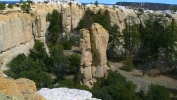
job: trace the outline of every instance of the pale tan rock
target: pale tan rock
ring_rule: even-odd
[[[37,5],[33,5],[32,8],[31,12],[32,16],[31,17],[33,18],[32,23],[33,21],[33,26],[35,29],[33,35],[34,33],[36,37],[44,37],[48,27],[48,22],[46,21],[46,17],[48,13],[53,13],[51,12],[55,9],[59,11],[60,13],[61,9],[61,6],[57,5],[43,4],[35,4]]]
[[[30,14],[19,12],[20,9],[16,9],[11,11],[10,10],[6,10],[6,14],[0,14],[0,56],[4,62],[1,67],[4,71],[5,70],[7,69],[6,64],[12,59],[19,54],[23,53],[28,54],[30,48],[32,48],[34,44],[34,37],[38,38],[45,37],[45,34],[47,30],[49,24],[50,23],[46,22],[46,17],[48,13],[52,13],[53,9],[58,9],[60,12],[60,8],[61,9],[59,5],[52,5],[38,4],[32,6],[32,11],[31,9]]]
[[[1,67],[3,63],[3,61],[1,57],[0,58],[0,77],[3,77],[3,73],[1,69]]]
[[[2,65],[3,64],[3,60],[1,56],[0,57],[0,69]]]
[[[113,26],[115,24],[119,26],[121,32],[125,27],[125,21],[123,21],[127,18],[126,17],[125,13],[120,11],[121,10],[115,9],[117,10],[112,9],[108,9],[107,12],[109,20],[110,25]]]
[[[91,86],[88,84],[90,84],[89,82],[93,83],[91,82],[92,78],[92,74],[91,70],[92,58],[91,48],[90,39],[90,34],[88,30],[84,29],[80,30],[80,46],[82,55],[81,56],[81,60],[80,64],[81,64],[80,72],[81,76],[80,74],[81,79],[78,79],[82,81],[82,84],[87,84],[85,85]]]
[[[61,11],[62,10],[61,14],[62,12],[62,19],[63,31],[67,33],[70,33],[73,29],[77,28],[78,24],[84,15],[84,13],[85,13],[83,9],[80,8],[76,5],[72,5],[71,7],[67,4],[63,5],[62,5]]]
[[[10,100],[15,100],[15,99],[12,98],[17,98],[16,100],[45,100],[45,98],[44,98],[40,95],[37,93],[37,90],[34,82],[28,79],[25,79],[23,78],[15,80],[6,78],[0,77],[0,93],[3,93],[8,96],[6,98]],[[1,96],[0,98],[2,98]]]
[[[90,32],[86,29],[81,29],[80,31],[80,35],[81,39],[80,40],[81,56],[81,60],[80,64],[81,64],[80,70],[80,74],[79,79],[81,83],[86,85],[90,87],[91,88],[96,81],[97,78],[106,77],[107,75],[107,64],[106,66],[107,61],[106,50],[108,42],[109,36],[108,32],[100,25],[96,23],[94,23],[91,28],[90,31]]]
[[[94,55],[92,56],[94,56],[93,59],[94,57],[93,61],[97,61],[97,63],[93,63],[93,66],[97,66],[96,73],[96,77],[103,77],[107,76],[107,70],[105,73],[105,65],[107,68],[106,62],[107,64],[107,58],[106,51],[109,38],[109,35],[107,31],[100,25],[96,23],[94,23],[91,28],[90,32],[91,38],[91,47],[93,48],[91,48]]]
[[[14,13],[16,14],[11,14],[7,16],[5,15],[0,15],[0,31],[1,29],[0,34],[0,52],[5,51],[12,48],[13,47],[19,46],[21,44],[27,42],[31,40],[33,36],[32,37],[31,23],[31,19],[30,15],[26,14],[18,13]]]

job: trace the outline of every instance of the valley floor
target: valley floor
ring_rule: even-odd
[[[118,70],[118,72],[122,74],[124,76],[129,80],[133,82],[137,85],[137,91],[141,90],[142,88],[145,91],[147,91],[148,87],[151,83],[153,84],[157,84],[163,86],[165,86],[167,88],[172,92],[174,93],[171,93],[171,96],[177,99],[177,80],[174,79],[163,75],[159,75],[155,77],[150,76],[146,75],[143,76],[143,74],[141,70],[135,69],[131,72],[128,72],[121,69],[123,65],[123,63],[121,62],[110,62],[111,68],[113,70]]]

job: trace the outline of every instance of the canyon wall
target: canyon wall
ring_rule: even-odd
[[[46,22],[46,17],[48,13],[52,13],[53,9],[59,9],[59,6],[57,5],[52,5],[36,4],[38,5],[33,5],[31,10],[30,14],[24,13],[21,12],[18,8],[13,10],[5,10],[1,12],[4,12],[0,14],[0,57],[2,60],[2,62],[1,69],[5,70],[7,69],[6,64],[12,59],[19,54],[23,53],[28,54],[30,48],[31,49],[33,47],[34,43],[34,38],[42,40],[45,42],[45,34],[47,30],[47,28],[49,24],[50,23]]]
[[[52,13],[53,9],[56,9],[62,16],[62,28],[64,33],[73,33],[73,30],[77,28],[79,23],[81,19],[84,20],[86,28],[91,28],[93,23],[94,23],[93,19],[95,14],[104,14],[108,20],[111,26],[115,24],[119,26],[121,32],[129,21],[130,20],[127,20],[129,16],[133,16],[134,18],[130,21],[138,24],[142,23],[145,27],[144,23],[148,18],[148,13],[143,14],[138,17],[135,12],[134,10],[123,8],[117,8],[107,7],[103,5],[99,5],[98,7],[91,5],[93,6],[74,5],[70,6],[67,4],[60,5],[52,4],[35,4],[34,6],[33,4],[31,9],[30,14],[24,13],[23,14],[19,7],[18,9],[14,8],[15,9],[1,10],[0,13],[0,58],[2,58],[2,69],[6,69],[6,65],[12,58],[21,53],[23,53],[27,54],[30,48],[32,48],[34,44],[34,38],[39,39],[45,42],[45,35],[48,27],[50,23],[46,21],[46,17],[48,13]],[[172,15],[171,14],[172,18],[170,17],[166,14],[157,14],[157,16],[155,17],[162,26],[168,25],[170,21],[171,22],[173,17],[177,22],[177,17],[176,15]]]

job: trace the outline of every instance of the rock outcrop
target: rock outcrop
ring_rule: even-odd
[[[175,16],[168,14],[162,13],[158,13],[156,12],[152,13],[146,12],[148,13],[144,13],[139,16],[139,20],[140,20],[142,25],[144,26],[142,27],[146,27],[145,22],[149,20],[151,20],[153,23],[158,25],[164,28],[168,26],[172,21],[174,18],[175,20]]]
[[[21,13],[17,12],[19,13],[11,13],[7,15],[0,15],[0,57],[3,63],[2,65],[2,69],[6,69],[5,67],[8,62],[14,57],[20,53],[26,53],[28,52],[30,48],[32,48],[34,43],[33,40],[32,30],[31,17],[29,14],[25,14]]]
[[[52,13],[53,9],[55,9],[59,11],[61,10],[61,6],[57,5],[53,4],[55,5],[43,4],[35,4],[37,5],[33,5],[32,8],[31,12],[32,22],[33,34],[37,37],[45,37],[46,32],[49,25],[49,22],[46,21],[46,17],[48,13]]]
[[[97,78],[106,77],[107,75],[107,61],[106,50],[108,42],[109,36],[108,32],[100,25],[96,23],[94,23],[91,28],[90,31],[86,29],[81,29],[80,32],[80,39],[81,57],[81,61],[80,66],[81,64],[80,71],[79,79],[81,83],[90,87],[91,88],[94,82],[95,83],[97,80]]]
[[[7,78],[5,78],[1,75],[3,74],[1,72],[0,74],[0,100],[46,100],[46,99],[42,97],[42,96],[37,93],[37,90],[34,82],[28,79],[23,78],[15,80]],[[1,71],[1,70],[0,68],[0,73]]]
[[[4,71],[5,70],[7,69],[6,64],[17,55],[23,53],[28,54],[30,48],[31,49],[33,47],[34,43],[34,38],[45,38],[45,34],[47,30],[47,28],[49,24],[50,23],[46,22],[46,17],[48,13],[52,13],[53,9],[60,9],[59,5],[49,5],[41,4],[37,4],[32,6],[31,14],[23,13],[19,11],[20,9],[9,10],[7,11],[8,10],[1,11],[5,13],[0,14],[0,58],[1,58],[3,63],[2,63],[1,67]]]
[[[85,27],[90,28],[91,26],[94,22],[94,16],[97,14],[101,14],[106,16],[111,27],[112,26],[115,24],[117,24],[119,27],[121,32],[125,27],[126,25],[126,20],[128,16],[132,16],[135,18],[131,21],[133,21],[137,24],[141,23],[140,22],[136,14],[133,10],[129,9],[121,8],[116,8],[106,7],[102,5],[101,5],[97,7],[95,6],[86,6],[85,11],[83,18],[84,22],[85,22],[84,25]]]
[[[7,15],[9,16],[4,15],[0,15],[0,52],[6,51],[7,50],[13,47],[19,46],[20,44],[25,43],[31,40],[33,36],[31,33],[32,33],[31,26],[32,26],[31,23],[31,18],[29,14],[16,13],[12,13],[12,14]]]
[[[62,88],[55,88],[51,89],[43,88],[39,90],[38,93],[45,97],[47,100],[99,100],[101,99],[92,98],[92,94],[90,92],[83,90],[74,89]]]
[[[67,4],[63,4],[65,5],[62,5],[61,11],[62,17],[62,21],[63,31],[67,33],[73,32],[71,31],[76,28],[77,28],[79,22],[82,18],[84,14],[84,13],[83,9],[81,9],[76,5],[72,5],[71,7]]]

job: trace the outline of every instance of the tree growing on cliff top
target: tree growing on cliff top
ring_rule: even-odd
[[[12,9],[13,8],[13,4],[9,4],[8,7],[8,8]]]
[[[96,4],[94,5],[98,7],[98,1],[96,0],[94,4]]]
[[[28,4],[24,2],[21,6],[21,10],[27,13],[31,12],[30,11],[30,7],[31,8],[30,4]]]

